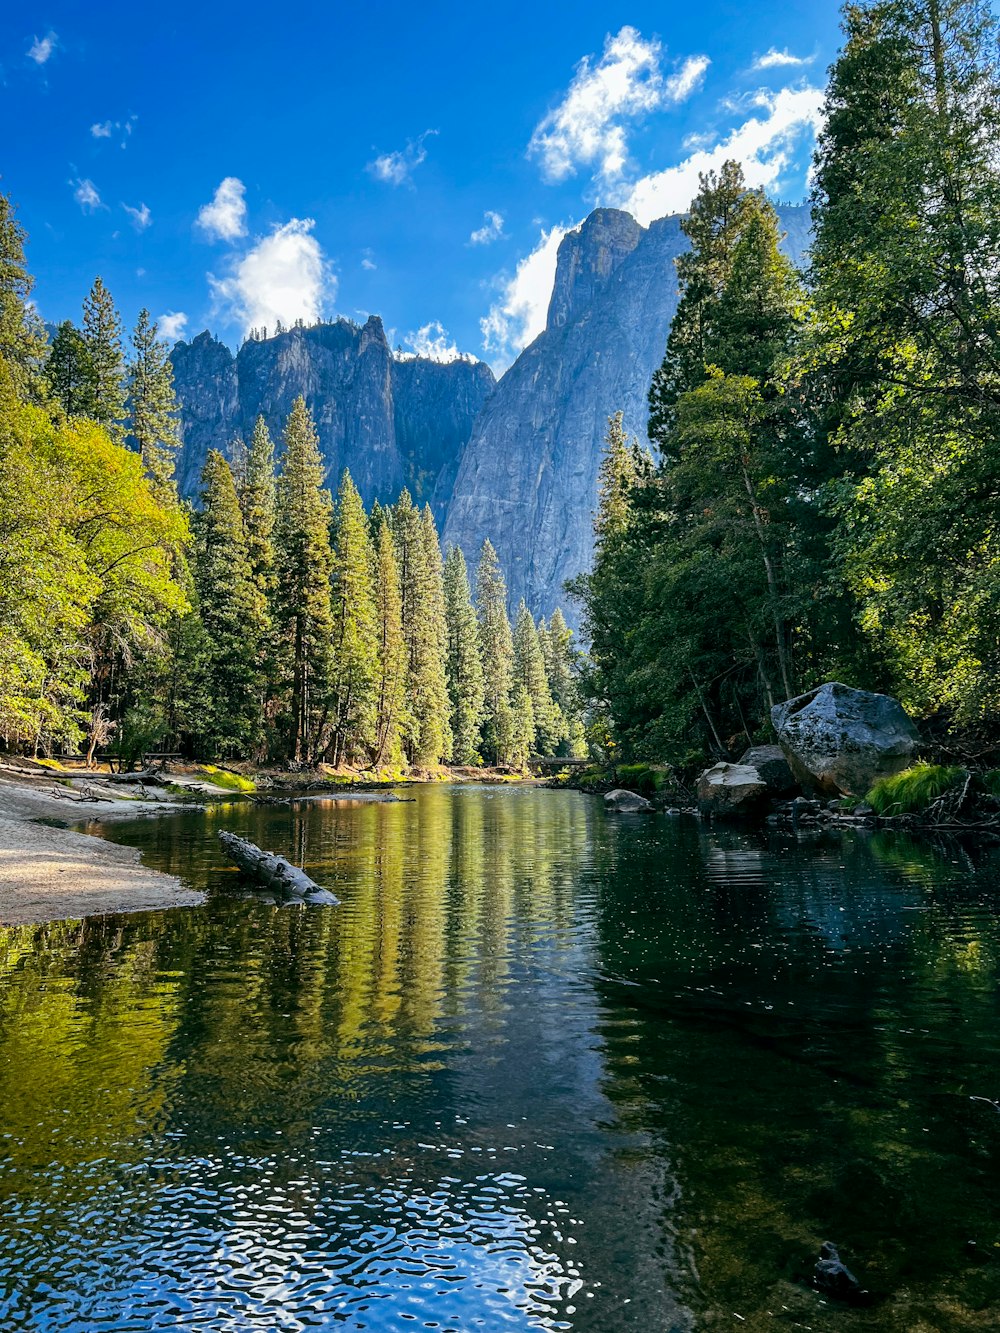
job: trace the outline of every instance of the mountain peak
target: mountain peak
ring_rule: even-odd
[[[627,212],[611,208],[597,208],[587,217],[578,229],[567,234],[558,248],[556,273],[547,318],[547,328],[560,328],[570,321],[576,312],[588,305],[622,261],[636,249],[645,229]]]

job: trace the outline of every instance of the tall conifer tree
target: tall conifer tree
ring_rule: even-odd
[[[98,276],[83,305],[82,333],[87,349],[93,380],[93,398],[90,413],[109,433],[116,444],[124,441],[126,412],[125,367],[122,345],[122,326],[120,317],[109,291]]]
[[[449,694],[451,702],[452,756],[455,763],[464,765],[475,764],[480,747],[484,700],[483,670],[480,655],[477,619],[472,602],[466,562],[461,547],[454,546],[449,549],[444,568],[444,584],[448,639],[447,672]]]
[[[481,550],[476,579],[476,600],[479,624],[480,653],[484,674],[484,719],[482,731],[485,754],[494,765],[505,765],[513,762],[515,751],[515,726],[512,702],[514,665],[513,640],[507,609],[507,587],[496,553],[490,541],[486,539]]]
[[[373,586],[373,555],[367,519],[359,493],[346,469],[339,486],[334,525],[334,551],[332,581],[333,644],[331,689],[332,709],[331,761],[336,765],[369,758],[376,745],[378,690],[379,683],[378,652],[379,630]]]
[[[26,265],[25,250],[26,234],[8,197],[0,193],[0,354],[9,367],[18,390],[34,397],[38,373],[45,354],[45,335],[37,317],[28,304],[33,282]]]
[[[554,755],[565,734],[565,725],[551,694],[537,628],[529,610],[522,599],[518,609],[514,632],[515,682],[525,688],[532,703],[533,733],[528,742],[544,755]]]
[[[68,319],[60,325],[52,341],[45,367],[45,375],[54,398],[69,416],[94,416],[94,374],[87,343],[78,329]]]
[[[442,556],[435,522],[429,505],[425,505],[420,515],[420,532],[425,578],[421,602],[419,645],[419,673],[413,680],[413,707],[420,725],[416,756],[419,763],[434,764],[450,758],[452,753],[451,708],[447,682],[447,660],[448,642]]]
[[[277,487],[276,566],[276,607],[288,693],[288,756],[296,762],[315,762],[326,747],[330,709],[331,641],[333,626],[330,579],[333,561],[330,539],[331,499],[323,484],[323,467],[314,425],[302,395],[296,399],[285,428],[283,469]]]
[[[376,737],[373,758],[374,767],[395,766],[402,759],[401,736],[408,733],[407,700],[408,655],[402,627],[402,603],[399,571],[393,538],[387,523],[380,510],[380,522],[375,538],[375,598],[378,639],[378,667],[376,709]]]
[[[140,312],[132,338],[133,354],[128,368],[127,383],[131,433],[155,490],[162,495],[171,496],[175,493],[174,476],[175,457],[180,444],[177,401],[174,393],[172,368],[166,343],[159,339],[157,326],[144,307]]]

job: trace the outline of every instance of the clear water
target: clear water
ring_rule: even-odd
[[[0,1330],[53,1330],[578,1330],[582,1333],[703,1329],[928,1330],[1000,1329],[1000,859],[994,854],[862,833],[799,836],[718,830],[667,817],[608,817],[593,797],[538,789],[422,787],[406,803],[238,807],[107,826],[105,836],[142,847],[146,860],[210,891],[205,907],[0,931]],[[295,858],[343,899],[340,908],[277,908],[236,895],[238,876],[222,864],[214,834],[224,825]],[[819,1244],[829,1237],[873,1295],[864,1308],[828,1304],[808,1284]]]

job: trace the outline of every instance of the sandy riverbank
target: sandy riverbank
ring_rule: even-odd
[[[115,794],[109,799],[75,799],[45,775],[13,773],[9,770],[0,772],[0,924],[9,925],[35,923],[93,915],[199,904],[204,896],[185,888],[178,879],[141,865],[139,852],[95,837],[35,822],[42,819],[73,821],[94,818],[129,818],[153,814],[171,802],[160,800],[126,800]],[[103,784],[94,782],[91,790],[103,789]]]

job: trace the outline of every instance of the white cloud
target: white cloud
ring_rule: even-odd
[[[96,123],[91,126],[90,131],[91,135],[96,138],[110,138],[112,133],[113,125],[111,121],[107,121],[102,123]]]
[[[554,280],[558,246],[571,227],[555,226],[548,230],[542,230],[538,244],[530,254],[518,262],[514,276],[504,281],[499,300],[493,304],[487,316],[480,321],[484,348],[495,355],[498,367],[508,363],[514,354],[529,344],[544,328]]]
[[[801,57],[795,56],[786,49],[780,51],[772,46],[765,54],[756,58],[751,69],[758,70],[785,67],[799,67],[807,65],[813,62],[816,56]]]
[[[223,179],[210,202],[201,207],[195,223],[210,239],[235,240],[247,234],[246,219],[245,186],[238,178],[230,176]]]
[[[54,52],[58,43],[57,34],[50,30],[42,39],[35,36],[27,52],[28,57],[40,66],[45,64],[50,58]]]
[[[484,215],[484,225],[472,232],[468,242],[473,245],[488,245],[503,235],[503,228],[504,220],[501,214],[493,210],[485,210]]]
[[[622,189],[613,202],[632,213],[643,226],[655,219],[674,213],[686,211],[698,188],[700,173],[719,169],[726,160],[733,159],[741,163],[749,186],[774,189],[790,162],[795,148],[808,136],[814,136],[820,125],[823,94],[819,88],[805,87],[797,89],[786,88],[774,93],[763,92],[758,100],[765,115],[750,118],[713,146],[700,148],[679,164],[647,176]]]
[[[427,137],[438,132],[433,130],[427,130],[416,139],[408,142],[405,149],[379,155],[365,167],[369,173],[382,182],[396,186],[409,182],[413,172],[427,158],[427,151],[424,145]]]
[[[312,234],[314,220],[293,218],[264,237],[235,262],[230,276],[219,279],[209,274],[208,279],[217,307],[246,330],[262,326],[273,329],[279,319],[287,326],[300,318],[309,323],[320,318],[325,303],[333,298],[336,285],[319,243]]]
[[[598,175],[606,180],[619,179],[628,161],[624,122],[686,97],[698,86],[709,63],[705,56],[690,57],[676,74],[665,80],[660,69],[662,47],[656,39],[646,40],[634,27],[624,26],[615,37],[608,34],[600,60],[584,57],[579,64],[564,99],[536,126],[527,153],[540,159],[543,175],[549,182],[563,181],[582,165],[594,167]]]
[[[366,247],[362,252],[361,266],[364,271],[374,271],[378,268],[373,257],[373,251]]]
[[[183,338],[188,322],[188,316],[183,312],[170,311],[159,316],[156,321],[158,332],[158,336],[163,342],[174,343]]]
[[[142,203],[136,208],[123,203],[122,207],[131,219],[133,225],[137,231],[142,232],[152,224],[152,215],[147,205]]]
[[[124,149],[133,131],[134,125],[138,117],[134,113],[124,121],[113,121],[109,120],[92,124],[90,128],[90,135],[96,139],[110,139],[116,132],[120,132],[122,137],[120,147]]]
[[[107,207],[101,200],[99,192],[93,182],[88,178],[72,180],[70,184],[75,186],[73,197],[85,213],[92,213]]]
[[[702,86],[706,72],[711,62],[707,56],[700,55],[687,58],[680,69],[666,80],[665,91],[667,100],[676,103],[684,101]]]
[[[466,361],[476,361],[475,357],[459,351],[456,344],[449,340],[449,336],[439,321],[434,320],[423,326],[414,333],[407,334],[404,341],[412,351],[406,352],[397,351],[395,355],[398,360],[410,360],[420,357],[443,363],[449,363],[461,360]]]

